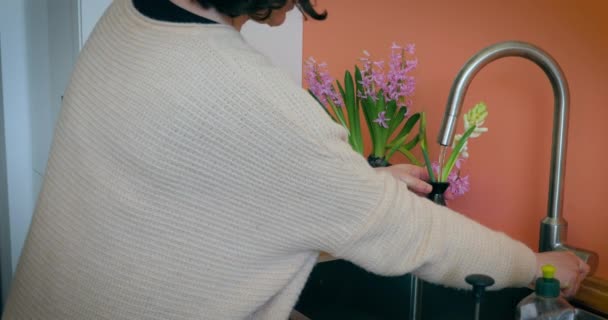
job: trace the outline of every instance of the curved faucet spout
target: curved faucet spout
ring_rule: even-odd
[[[471,81],[482,68],[491,62],[504,57],[522,57],[532,61],[540,67],[548,77],[552,86],[555,100],[554,107],[554,115],[552,141],[552,153],[550,171],[548,210],[547,217],[541,222],[540,251],[547,251],[567,248],[564,243],[566,236],[567,223],[561,216],[566,143],[569,100],[568,85],[558,64],[550,55],[538,47],[524,42],[509,41],[499,43],[485,48],[468,60],[458,74],[452,86],[438,138],[438,143],[444,146],[450,146],[453,140],[456,124],[466,92]]]
[[[562,207],[561,194],[562,196],[567,129],[567,115],[569,103],[569,96],[568,85],[558,64],[551,56],[539,48],[527,43],[510,41],[496,44],[484,49],[471,58],[460,71],[451,89],[438,140],[441,145],[447,146],[452,143],[456,124],[466,92],[471,81],[482,68],[491,62],[501,58],[518,56],[531,60],[543,69],[549,78],[553,88],[555,100],[551,168],[551,179],[549,187],[549,199],[548,218],[559,219]]]

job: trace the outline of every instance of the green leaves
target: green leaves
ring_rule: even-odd
[[[420,146],[422,151],[429,177],[432,182],[437,182],[433,171],[432,164],[429,154],[426,133],[426,116],[424,112],[421,114],[420,127],[419,125]]]
[[[349,141],[356,152],[363,154],[363,142],[361,132],[358,98],[357,97],[358,93],[352,76],[350,72],[346,71],[344,78],[344,88],[337,80],[337,84],[344,101],[347,112],[348,118],[350,136],[349,137]]]
[[[388,109],[387,114],[391,115],[389,127],[389,135],[392,135],[394,132],[402,122],[403,121],[408,110],[407,107],[402,107],[395,111],[396,107],[396,103],[394,101],[390,101]]]
[[[408,119],[397,136],[393,140],[388,146],[388,151],[385,158],[391,158],[395,151],[399,150],[405,155],[409,158],[408,152],[415,147],[419,140],[419,135],[417,135],[410,141],[406,145],[406,141],[409,135],[413,128],[420,118],[421,116],[418,112],[410,117]],[[407,108],[402,108],[403,111],[398,111],[398,113],[405,114]],[[402,115],[400,122],[405,118]],[[400,148],[405,147],[402,149]]]
[[[412,137],[411,132],[420,119],[420,114],[415,114],[409,117],[406,116],[408,111],[408,107],[399,107],[396,101],[386,101],[385,94],[382,90],[378,90],[374,96],[361,97],[363,92],[362,79],[362,73],[358,66],[355,66],[354,76],[349,70],[345,72],[343,82],[335,81],[335,84],[344,103],[344,107],[337,106],[331,99],[327,99],[327,106],[326,110],[333,120],[348,130],[349,134],[349,142],[353,149],[361,155],[365,152],[361,124],[361,112],[367,125],[372,144],[372,150],[371,155],[388,161],[398,150],[414,163],[420,164],[411,151],[420,140],[418,133]],[[320,104],[319,98],[315,97]]]
[[[452,151],[449,159],[446,163],[442,170],[441,175],[441,181],[443,182],[447,181],[448,177],[465,145],[468,139],[477,127],[474,125],[468,129],[458,141],[456,145]]]
[[[396,151],[400,149],[407,140],[411,131],[420,118],[420,114],[415,114],[406,119],[407,107],[398,107],[395,101],[386,102],[383,92],[381,90],[375,99],[368,97],[362,100],[363,114],[368,125],[373,146],[371,155],[389,160]],[[381,112],[385,112],[388,128],[374,121],[379,120]],[[402,124],[401,130],[395,137],[391,138]],[[410,143],[416,144],[419,139],[411,139]]]
[[[336,122],[338,122],[337,118],[331,113],[329,112],[323,104],[313,92],[309,89],[310,90],[307,90],[311,96],[315,99],[326,113]]]

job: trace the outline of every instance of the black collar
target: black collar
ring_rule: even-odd
[[[134,7],[142,14],[152,19],[161,21],[179,23],[192,23],[215,24],[216,22],[194,14],[174,4],[168,0],[133,0]]]

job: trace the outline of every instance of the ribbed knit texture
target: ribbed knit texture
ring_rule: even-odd
[[[313,98],[244,41],[239,33],[228,26],[156,22],[139,14],[128,0],[115,0],[96,28],[80,56],[64,100],[40,197],[3,318],[7,320],[21,319],[286,319],[321,251],[352,261],[371,271],[388,276],[413,272],[429,281],[463,288],[465,276],[472,273],[486,273],[496,279],[496,287],[528,285],[535,273],[535,257],[526,246],[409,192],[406,186],[385,173],[379,174],[348,146],[346,131],[331,121]]]

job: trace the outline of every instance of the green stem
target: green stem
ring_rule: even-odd
[[[374,128],[377,133],[376,137],[377,139],[374,143],[374,155],[382,158],[386,155],[385,154],[388,137],[388,133],[389,129],[384,127],[379,124],[372,121]],[[375,104],[374,117],[378,116],[382,111],[387,112],[385,97],[381,89],[378,95],[378,99]]]
[[[427,145],[426,128],[426,114],[422,111],[420,119],[420,129],[419,133],[420,139],[420,144],[428,174],[431,181],[433,182],[437,182],[433,170],[432,165],[428,151]]]
[[[364,116],[364,118],[366,122],[370,136],[372,144],[374,144],[376,140],[376,133],[373,126],[374,122],[373,123],[371,117],[372,119],[373,108],[372,103],[373,103],[370,98],[365,98],[367,99],[361,100],[361,105],[363,110]]]
[[[338,122],[340,121],[332,114],[332,113],[328,111],[325,105],[323,105],[316,95],[313,94],[311,90],[308,90],[309,94],[315,99],[326,113],[331,117],[333,121]]]
[[[400,152],[409,159],[412,164],[419,166],[423,166],[423,164],[416,158],[414,154],[405,148],[399,148],[398,151]]]
[[[452,170],[460,153],[466,142],[470,136],[474,131],[477,126],[473,125],[464,133],[462,137],[458,142],[452,152],[448,161],[442,170],[441,175],[441,181],[446,182],[448,178],[449,174]]]
[[[330,106],[330,107],[334,113],[338,117],[339,121],[344,127],[346,129],[349,131],[349,136],[351,135],[350,132],[350,130],[344,118],[343,112],[340,107],[335,106],[335,104],[329,99],[328,98],[328,103]]]
[[[429,175],[430,180],[433,182],[437,182],[432,168],[432,164],[430,159],[429,154],[426,148],[421,148],[422,150],[423,156],[425,160],[425,166]]]

